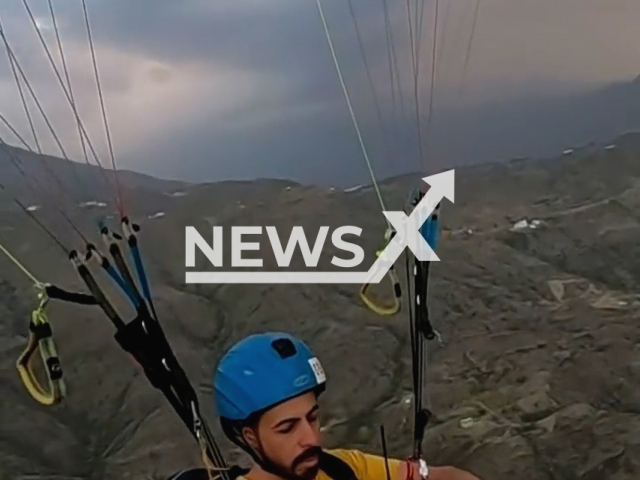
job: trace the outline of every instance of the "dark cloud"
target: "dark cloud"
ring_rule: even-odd
[[[368,175],[337,77],[315,2],[233,0],[176,2],[167,0],[87,0],[91,25],[112,125],[120,132],[121,165],[155,174],[192,180],[266,176],[290,177],[308,181],[352,183],[366,180]],[[595,131],[593,125],[573,131],[548,118],[576,123],[571,114],[585,99],[579,95],[563,98],[551,93],[592,89],[596,84],[627,76],[638,59],[627,46],[640,38],[631,27],[640,21],[640,4],[631,0],[610,0],[606,12],[596,0],[497,0],[483,1],[464,92],[460,91],[461,74],[472,22],[473,2],[440,2],[439,62],[434,115],[428,140],[429,159],[439,163],[451,163],[478,160],[559,145]],[[380,125],[347,2],[322,1],[336,50],[371,159],[380,174],[400,173],[418,166],[415,118],[405,1],[387,0],[403,89],[403,101],[392,95],[382,0],[352,0],[385,125]],[[19,58],[52,112],[57,124],[73,131],[73,123],[20,1],[0,6],[0,15]],[[101,131],[94,80],[86,48],[87,42],[81,2],[54,2],[58,22],[73,70],[74,88],[94,131]],[[435,0],[426,0],[420,80],[422,125],[426,132],[432,23]],[[38,20],[50,26],[47,3],[29,2]],[[10,85],[11,73],[5,62],[0,63],[0,80]],[[455,105],[473,100],[477,103],[470,109]],[[42,29],[50,41],[52,30]],[[569,50],[567,44],[582,48]]]
[[[284,117],[279,121],[243,133],[235,130],[217,132],[203,124],[198,129],[188,128],[174,133],[183,142],[159,141],[139,155],[152,155],[156,161],[155,167],[162,175],[201,180],[214,180],[221,178],[281,177],[300,181],[344,186],[368,181],[369,175],[352,126],[348,117],[337,109],[309,116],[302,121]],[[624,84],[584,94],[532,97],[504,103],[493,103],[484,108],[454,112],[445,112],[434,125],[428,141],[427,158],[430,167],[436,168],[528,156],[557,156],[565,149],[583,146],[593,141],[606,142],[628,128],[640,129],[640,109],[629,105],[640,105],[640,84]],[[418,160],[414,121],[395,122],[395,134],[380,136],[378,123],[371,118],[361,125],[374,169],[380,177],[418,171],[422,165]]]
[[[218,178],[246,178],[271,177],[288,178],[304,182],[344,184],[361,182],[369,177],[366,164],[350,119],[336,108],[303,117],[297,120],[284,116],[261,127],[239,131],[235,129],[229,131],[213,129],[205,122],[197,128],[191,126],[175,133],[184,140],[180,143],[161,141],[140,151],[138,155],[152,155],[157,161],[155,167],[166,176],[174,176],[179,172],[180,177],[203,180],[214,180]],[[407,160],[416,156],[400,155],[394,159],[384,156],[384,150],[379,144],[380,139],[366,133],[376,130],[377,125],[365,123],[361,126],[367,136],[370,158],[377,171],[404,171],[412,167]],[[201,142],[204,137],[209,138],[208,142]]]

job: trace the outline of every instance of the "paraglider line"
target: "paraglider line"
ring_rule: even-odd
[[[317,5],[325,33],[334,63],[340,82],[353,124],[357,134],[361,149],[369,171],[372,181],[375,190],[381,207],[383,211],[387,210],[378,185],[361,133],[351,102],[349,94],[341,71],[337,57],[326,21],[320,0],[316,0]],[[384,217],[390,229],[392,224]]]
[[[118,176],[114,152],[107,116],[102,88],[101,85],[96,56],[92,37],[90,24],[87,9],[86,0],[82,0],[82,4],[85,23],[90,49],[95,79],[99,97],[103,122],[113,169],[117,194],[117,203],[119,212],[121,217],[125,217],[124,207],[122,201],[122,196]]]

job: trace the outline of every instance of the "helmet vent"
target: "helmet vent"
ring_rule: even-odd
[[[274,349],[283,359],[294,356],[297,352],[295,346],[291,340],[287,338],[281,338],[273,341],[271,345]]]

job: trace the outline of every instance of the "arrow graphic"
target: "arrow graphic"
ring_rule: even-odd
[[[334,271],[329,272],[305,271],[221,272],[185,272],[185,283],[208,283],[219,284],[223,283],[246,284],[371,284],[380,282],[407,246],[419,261],[436,261],[440,260],[420,232],[420,228],[433,212],[444,197],[454,204],[455,182],[454,169],[426,177],[421,179],[431,187],[409,215],[402,211],[384,211],[383,213],[396,230],[396,234],[368,271],[364,272],[348,271],[344,272]]]
[[[416,206],[408,217],[404,211],[397,211],[383,212],[386,217],[396,230],[396,234],[392,240],[369,270],[365,283],[379,283],[407,246],[419,261],[436,261],[440,260],[421,234],[419,230],[444,197],[454,204],[455,196],[455,174],[454,169],[423,178],[423,181],[432,186]]]

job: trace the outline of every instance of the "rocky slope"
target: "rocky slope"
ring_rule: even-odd
[[[640,322],[640,300],[637,296],[640,189],[638,155],[631,150],[616,149],[583,157],[569,157],[539,162],[515,162],[457,169],[455,206],[445,201],[443,219],[449,233],[439,252],[442,261],[432,267],[431,310],[444,342],[430,344],[427,393],[435,418],[426,435],[425,450],[432,464],[453,463],[489,480],[637,479],[640,472]],[[379,425],[384,422],[391,455],[406,456],[411,450],[411,366],[406,312],[392,318],[380,318],[363,308],[354,285],[184,285],[184,225],[196,225],[204,231],[212,226],[259,223],[286,229],[299,222],[308,227],[354,223],[364,228],[362,243],[371,259],[385,227],[373,193],[366,188],[351,193],[289,182],[260,180],[183,187],[185,195],[169,196],[160,190],[126,192],[143,228],[140,237],[162,323],[178,357],[199,392],[204,412],[231,461],[246,461],[220,434],[211,403],[211,376],[215,362],[229,345],[246,334],[269,328],[289,331],[307,340],[322,359],[331,384],[322,402],[327,442],[380,452]],[[198,465],[198,452],[191,438],[162,397],[112,339],[113,329],[102,313],[95,308],[51,304],[51,316],[69,390],[68,399],[58,407],[44,408],[29,398],[17,378],[14,363],[24,343],[29,312],[33,303],[30,285],[5,258],[0,258],[0,311],[0,417],[0,479],[161,480],[179,468]],[[71,289],[82,287],[63,254],[21,212],[4,205],[1,239],[40,278]],[[401,206],[416,176],[384,181],[383,192],[388,205]],[[72,242],[78,242],[49,207],[36,212]],[[77,211],[78,221],[92,233],[98,214]],[[134,313],[121,301],[117,302],[123,313]]]

